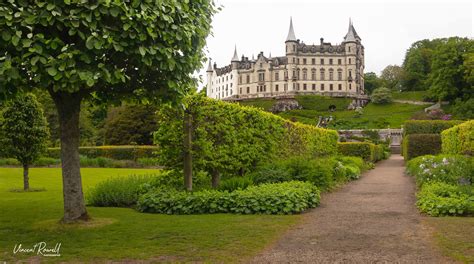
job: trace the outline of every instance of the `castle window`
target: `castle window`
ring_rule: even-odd
[[[231,88],[230,93],[231,96],[233,94],[233,90]]]
[[[296,80],[296,71],[293,70],[293,76],[292,74],[294,80],[295,78]]]
[[[240,88],[240,94],[242,94],[242,88]]]
[[[324,65],[324,59],[320,59],[320,64],[323,65]]]
[[[329,59],[329,64],[332,65],[333,63],[333,59]]]
[[[342,90],[342,84],[338,84],[338,90]]]
[[[307,90],[307,84],[303,84],[303,90]]]
[[[333,84],[330,84],[330,91],[334,90],[333,89]]]
[[[284,90],[287,91],[288,87],[286,83],[284,85]]]
[[[311,80],[314,80],[312,81],[316,80],[316,69],[313,68],[311,72]]]
[[[279,73],[277,72],[275,72],[275,80],[278,81],[279,79]]]
[[[261,82],[265,81],[265,73],[259,73],[259,81]]]
[[[340,59],[338,59],[338,65],[341,65],[342,64],[342,60]]]
[[[264,67],[263,66],[263,63],[260,63],[260,68]]]
[[[297,76],[296,76],[299,81],[300,78],[300,69],[297,69]]]
[[[325,70],[324,69],[320,69],[320,80],[325,80]]]
[[[349,58],[349,64],[351,64],[351,58]]]
[[[304,57],[303,62],[303,64],[306,64],[307,61]]]
[[[316,88],[316,84],[312,84],[312,90],[315,90]]]
[[[324,88],[324,84],[321,84],[321,91],[324,91],[325,87]]]
[[[233,77],[232,73],[230,76],[230,79],[234,78]]]
[[[247,87],[247,94],[250,93],[250,87]]]
[[[234,86],[233,85],[233,83],[230,83],[230,87]]]
[[[250,83],[250,75],[247,75],[246,78],[247,83]]]
[[[348,49],[349,53],[351,51],[351,47],[349,45]]]
[[[275,85],[275,90],[277,93],[279,89],[279,85]]]
[[[349,85],[349,89],[352,89],[351,84],[350,82]]]
[[[300,59],[298,57],[297,61],[297,64],[300,64]]]
[[[307,80],[307,70],[305,69],[303,69],[303,80]]]
[[[266,85],[264,85],[263,88],[264,91],[266,91]]]
[[[228,76],[226,76],[226,81],[228,81]]]
[[[285,70],[284,75],[285,80],[288,79],[288,71],[286,71]]]
[[[296,61],[296,60],[293,56],[292,61],[293,59],[293,65]]]
[[[296,45],[293,45],[293,52],[297,51],[296,50]]]
[[[338,80],[341,81],[342,79],[342,69],[338,69]]]
[[[242,76],[240,74],[239,79],[239,84],[242,84]]]
[[[315,59],[313,57],[312,61],[312,65],[315,65]]]
[[[330,69],[329,72],[329,80],[332,81],[333,79],[333,69]]]
[[[349,77],[352,77],[352,70],[349,70]]]

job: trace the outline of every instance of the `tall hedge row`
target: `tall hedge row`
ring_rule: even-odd
[[[382,145],[377,145],[372,143],[366,142],[339,142],[338,145],[338,153],[345,156],[353,156],[360,157],[366,161],[375,162],[384,159],[384,149]]]
[[[403,129],[404,136],[412,134],[440,134],[444,130],[452,127],[461,123],[463,121],[455,120],[446,121],[444,120],[411,120],[404,123],[404,131]]]
[[[441,136],[438,134],[412,134],[404,137],[402,149],[404,158],[407,160],[409,160],[415,157],[426,155],[435,155],[441,152]]]
[[[259,164],[267,162],[273,159],[292,156],[304,156],[310,158],[320,156],[332,155],[336,153],[338,136],[336,131],[323,129],[308,125],[291,122],[280,117],[255,108],[214,100],[201,95],[194,95],[184,98],[184,105],[185,111],[181,108],[163,107],[158,114],[159,118],[158,130],[154,135],[155,142],[159,147],[159,155],[162,165],[174,168],[183,168],[184,139],[184,112],[188,114],[192,122],[192,146],[193,168],[211,173],[232,174],[242,173]]]
[[[442,148],[442,152],[448,154],[461,154],[474,155],[474,120],[469,121],[453,127],[442,132],[441,134]]]
[[[90,158],[104,157],[107,158],[119,160],[136,160],[140,158],[149,158],[154,156],[158,149],[156,146],[141,146],[125,145],[123,146],[102,146],[80,147],[79,150],[80,155],[86,156]],[[60,148],[48,148],[47,153],[47,157],[58,159],[60,158]]]

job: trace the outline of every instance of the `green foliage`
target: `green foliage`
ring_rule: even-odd
[[[311,158],[321,156],[331,155],[336,152],[337,132],[306,125],[291,122],[277,116],[252,107],[245,107],[237,104],[214,100],[200,95],[193,95],[185,98],[184,103],[189,114],[192,118],[193,135],[192,150],[194,168],[212,173],[215,169],[223,175],[235,175],[250,170],[260,163],[274,158],[292,156],[306,157]],[[172,168],[183,168],[182,162],[184,150],[183,141],[183,113],[175,108],[164,108],[160,110],[158,130],[155,134],[155,141],[159,147],[159,155],[162,165]]]
[[[243,106],[252,106],[258,108],[260,108],[266,111],[270,111],[270,110],[273,106],[275,104],[276,100],[272,99],[262,98],[258,99],[254,99],[238,101],[239,104]]]
[[[430,154],[433,155],[441,153],[441,136],[438,134],[411,134],[403,137],[402,147],[403,155],[406,161],[416,157]]]
[[[85,156],[80,156],[80,163],[81,167],[91,167],[112,168],[129,168],[138,167],[138,164],[131,160],[118,160],[102,157],[93,158],[89,158]]]
[[[366,93],[370,95],[374,90],[378,88],[383,86],[382,81],[377,75],[376,73],[372,72],[367,72],[369,73],[364,73],[364,89]]]
[[[4,158],[0,159],[0,166],[17,166],[22,164],[17,160],[18,159],[13,158]]]
[[[309,208],[315,207],[319,204],[320,196],[319,190],[311,184],[296,181],[282,183],[266,184],[249,187],[243,190],[237,190],[232,192],[212,190],[208,190],[196,192],[181,192],[177,191],[160,189],[143,194],[139,199],[138,204],[138,210],[144,212],[172,214],[195,214],[218,213],[255,214],[289,214],[300,213]]]
[[[61,160],[59,159],[44,157],[40,157],[32,164],[35,166],[57,166],[61,164]]]
[[[474,155],[474,120],[471,120],[443,131],[441,134],[442,146],[442,152],[448,154],[459,154]]]
[[[450,110],[450,114],[451,112],[453,114],[455,118],[462,119],[474,119],[474,98],[471,98],[465,101],[463,101],[459,98],[457,99],[456,99],[454,104]]]
[[[254,184],[251,178],[249,177],[231,177],[233,178],[226,179],[221,182],[218,189],[222,191],[227,191],[231,192],[235,190],[242,189],[242,190]]]
[[[27,1],[5,2],[0,7],[0,30],[2,34],[0,41],[0,49],[3,55],[0,59],[0,95],[12,94],[18,90],[30,87],[40,87],[58,92],[75,92],[90,93],[95,92],[94,97],[108,100],[119,97],[148,97],[154,99],[168,99],[177,97],[189,88],[194,81],[191,73],[200,67],[204,56],[203,48],[211,27],[211,19],[216,10],[213,1],[203,0],[178,2],[166,0],[166,1],[133,2],[113,1],[67,1],[43,2],[32,4]]]
[[[443,39],[433,52],[432,57],[431,69],[429,77],[430,89],[431,94],[435,95],[440,100],[444,100],[453,101],[458,98],[462,98],[464,101],[474,97],[474,91],[472,88],[474,84],[474,78],[470,78],[472,64],[466,63],[465,62],[470,54],[474,53],[474,41],[468,38],[452,37],[453,38]]]
[[[435,182],[433,183],[427,183],[417,195],[417,205],[420,210],[421,211],[432,216],[459,215],[470,215],[474,214],[474,188],[471,186],[462,186],[452,185],[441,182]]]
[[[18,97],[12,102],[11,102],[3,112],[3,119],[0,128],[3,138],[0,138],[5,156],[15,158],[24,166],[32,164],[45,151],[49,134],[48,127],[41,108],[34,95],[30,94]]]
[[[387,65],[382,71],[380,77],[382,84],[386,87],[391,90],[399,90],[401,87],[401,82],[403,78],[404,74],[404,72],[403,68],[397,65]]]
[[[392,98],[395,100],[399,100],[418,101],[429,101],[430,98],[428,92],[426,91],[404,91],[402,92],[393,92],[392,94]]]
[[[388,104],[392,102],[392,99],[391,90],[387,88],[383,87],[382,87],[374,90],[371,95],[371,102],[373,102],[375,104]]]
[[[353,156],[362,158],[365,162],[375,162],[380,160],[384,158],[384,150],[383,146],[367,142],[338,142],[338,153],[345,156]]]
[[[100,157],[119,160],[137,160],[140,158],[147,158],[154,157],[154,153],[159,149],[155,146],[99,146],[97,147],[80,147],[79,152],[80,154],[89,158],[96,158]],[[60,158],[60,148],[48,148],[47,153],[48,157],[56,158]]]
[[[345,110],[347,109],[352,100],[349,98],[338,98],[325,96],[313,95],[297,95],[295,98],[303,109],[311,110],[324,111],[329,111],[330,107],[334,106],[336,111]]]
[[[129,145],[133,144],[142,145],[151,145],[153,137],[152,134],[157,128],[157,123],[155,113],[157,108],[143,105],[124,105],[110,109],[104,124],[104,143],[108,145]]]
[[[160,166],[158,158],[139,158],[135,161],[141,166],[146,167],[151,167]]]
[[[452,127],[461,123],[463,121],[454,120],[450,121],[440,120],[410,120],[404,123],[404,136],[412,134],[440,134],[444,130]]]
[[[156,175],[133,175],[125,177],[118,177],[110,178],[99,183],[87,193],[86,200],[89,205],[96,206],[119,207],[130,207],[135,205],[138,199],[140,189],[143,184],[151,181]]]

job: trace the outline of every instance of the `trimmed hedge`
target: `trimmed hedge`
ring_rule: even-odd
[[[103,146],[79,147],[79,154],[85,156],[89,158],[96,158],[100,157],[113,159],[118,160],[133,160],[135,161],[141,158],[150,158],[156,156],[153,154],[159,150],[156,146],[139,146],[125,145],[123,146]],[[60,148],[48,148],[47,152],[47,156],[51,158],[60,159]]]
[[[462,121],[456,120],[447,121],[443,120],[411,120],[404,123],[404,131],[403,129],[404,136],[414,134],[440,134],[444,130],[452,127],[462,123]]]
[[[403,138],[402,146],[402,150],[405,160],[409,160],[416,157],[426,155],[435,155],[441,153],[441,136],[438,134],[410,134]]]
[[[366,142],[338,142],[338,153],[345,156],[351,156],[360,157],[366,161],[372,162],[376,162],[384,158],[384,149],[382,145],[376,145],[372,143]]]
[[[461,154],[474,155],[474,119],[446,130],[441,133],[442,148],[442,152],[448,154]]]
[[[314,126],[291,122],[278,116],[253,107],[248,107],[216,100],[200,95],[192,95],[186,97],[183,102],[192,121],[192,152],[194,169],[206,171],[210,174],[217,173],[231,175],[241,174],[254,168],[258,165],[275,159],[296,156],[310,158],[334,155],[337,150],[338,135],[336,131],[319,128]],[[183,155],[184,151],[183,140],[184,128],[183,124],[184,116],[183,110],[179,108],[163,107],[159,113],[159,128],[155,135],[155,141],[158,145],[161,164],[170,168],[181,169],[183,165]]]
[[[212,190],[207,190],[195,192],[186,192],[162,189],[155,189],[140,196],[137,204],[138,210],[142,212],[172,214],[198,214],[221,213],[252,214],[289,214],[300,213],[309,208],[315,207],[319,204],[320,198],[320,192],[315,186],[310,183],[295,181],[281,183],[265,184],[255,186],[251,186],[243,190],[237,190],[232,192]]]

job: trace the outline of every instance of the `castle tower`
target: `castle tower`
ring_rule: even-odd
[[[296,74],[296,63],[297,49],[298,41],[295,35],[294,29],[293,26],[292,18],[290,16],[290,24],[288,34],[285,42],[286,48],[285,47],[286,52],[286,56],[288,61],[288,69],[287,67],[288,75],[288,84],[287,89],[288,91],[292,91],[296,90],[296,79],[297,81]]]
[[[213,73],[214,71],[212,67],[211,58],[209,58],[209,60],[208,67],[206,71],[207,75],[207,85],[206,87],[207,95],[211,95],[212,84],[213,80]]]
[[[349,19],[349,24],[348,31],[344,38],[343,42],[345,46],[345,50],[347,62],[347,77],[349,84],[350,90],[354,91],[354,88],[356,93],[363,93],[363,74],[362,76],[364,66],[363,61],[363,47],[361,43],[361,39],[358,35],[354,27],[351,19]]]

